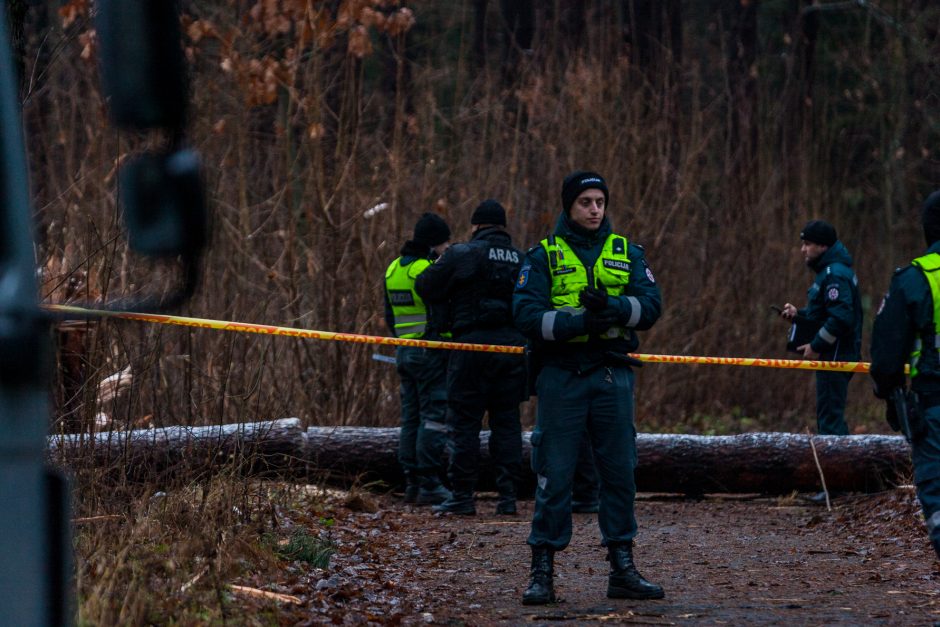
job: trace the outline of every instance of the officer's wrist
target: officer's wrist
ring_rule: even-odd
[[[588,333],[588,329],[589,317],[592,315],[589,310],[585,310],[585,311],[572,317],[578,319],[575,321],[576,325],[576,335],[582,335]]]

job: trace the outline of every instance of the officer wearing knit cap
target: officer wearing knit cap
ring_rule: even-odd
[[[822,220],[811,220],[800,231],[801,252],[807,265],[814,274],[815,279],[808,292],[808,305],[800,310],[790,303],[784,305],[781,316],[788,321],[798,318],[819,329],[811,341],[796,348],[807,359],[849,361],[857,361],[860,357],[862,320],[862,309],[859,295],[857,278],[852,268],[853,260],[844,244],[839,240],[834,226]],[[816,371],[816,408],[818,433],[825,435],[848,435],[848,428],[844,415],[848,386],[852,373]],[[825,493],[821,493],[812,499],[825,502]]]
[[[888,403],[887,420],[894,429],[903,431],[911,444],[914,479],[932,546],[940,560],[940,356],[937,339],[940,326],[935,303],[940,302],[940,189],[928,196],[922,207],[922,225],[927,246],[926,252],[906,267],[895,270],[888,292],[881,304],[874,322],[871,343],[871,373],[875,395]],[[906,425],[899,421],[895,402],[905,402],[909,411]],[[910,366],[910,392],[906,392],[905,366]]]
[[[497,201],[493,199],[487,199],[478,205],[472,214],[470,221],[471,225],[479,225],[506,226],[506,213],[504,207]]]
[[[405,501],[422,505],[438,504],[450,497],[450,492],[441,484],[444,469],[442,459],[446,438],[444,421],[446,412],[446,379],[447,351],[399,346],[396,353],[397,370],[400,377],[401,423],[398,457],[406,478]],[[400,256],[388,266],[385,276],[385,319],[390,330],[396,337],[419,339],[441,339],[443,328],[442,313],[424,303],[414,289],[415,281],[448,246],[451,232],[443,218],[433,213],[424,213],[415,224],[413,238],[403,245]]]
[[[447,386],[448,409],[446,421],[449,439],[448,477],[453,496],[433,509],[442,513],[470,515],[477,513],[474,494],[478,475],[480,445],[479,438],[484,413],[488,413],[490,455],[496,467],[496,482],[499,495],[496,514],[515,515],[517,486],[522,468],[522,444],[519,405],[525,395],[525,363],[518,355],[469,351],[453,351],[450,358]],[[506,211],[497,200],[487,199],[477,206],[470,219],[473,229],[470,241],[450,247],[439,260],[421,274],[416,283],[416,291],[427,303],[446,305],[451,313],[454,339],[460,342],[521,347],[526,340],[515,327],[512,318],[512,295],[524,254],[514,247],[506,228]]]
[[[587,432],[600,479],[600,502],[598,522],[610,565],[607,592],[609,598],[652,599],[664,597],[663,589],[642,577],[634,564],[633,547],[638,528],[634,513],[636,452],[633,414],[634,368],[639,364],[628,355],[639,347],[636,331],[649,329],[661,315],[660,291],[642,248],[612,229],[608,208],[609,194],[606,180],[597,172],[576,171],[563,180],[561,192],[562,208],[553,233],[527,252],[512,301],[516,325],[528,338],[532,349],[541,355],[542,369],[537,379],[538,413],[532,436],[532,466],[538,478],[534,513],[528,539],[532,554],[530,581],[521,601],[528,606],[554,602],[554,553],[568,547],[572,532],[572,490],[579,450]]]
[[[414,233],[412,241],[420,245],[426,245],[428,248],[433,249],[449,241],[452,233],[444,219],[434,213],[426,212],[419,219],[416,223],[414,229]],[[432,256],[436,257],[438,253],[435,250]]]
[[[833,246],[838,240],[835,228],[830,224],[821,220],[812,220],[805,225],[800,234],[800,239],[806,242],[814,243],[822,246],[829,247]]]
[[[604,197],[605,205],[609,204],[609,191],[605,181],[602,176],[594,172],[588,171],[577,171],[570,174],[564,179],[562,187],[562,207],[565,212],[570,212],[572,206],[574,202],[585,190],[592,189],[596,189],[601,191]]]
[[[590,445],[589,436],[585,433],[584,440],[578,453],[573,484],[571,510],[575,513],[597,513],[599,509],[599,480]],[[605,180],[599,173],[588,171],[576,171],[565,177],[562,186],[562,207],[564,212],[570,216],[570,212],[577,198],[585,191],[591,189],[599,190],[603,194],[605,206],[609,203],[609,191]]]

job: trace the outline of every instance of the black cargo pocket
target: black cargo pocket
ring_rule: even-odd
[[[537,475],[539,475],[539,469],[542,468],[540,450],[540,444],[543,437],[543,432],[534,429],[530,438],[532,449],[530,464],[532,471]]]

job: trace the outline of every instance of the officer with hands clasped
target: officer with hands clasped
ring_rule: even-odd
[[[451,493],[441,484],[443,452],[446,440],[446,379],[447,351],[409,346],[398,346],[396,354],[397,370],[400,378],[401,422],[398,457],[406,478],[405,501],[422,505],[438,504],[449,498]],[[437,310],[429,308],[415,291],[415,281],[449,245],[450,230],[443,218],[433,213],[424,213],[415,225],[413,239],[406,241],[401,250],[401,255],[388,266],[385,276],[385,319],[390,331],[398,338],[440,339],[443,316]]]
[[[490,432],[489,448],[495,467],[498,494],[497,514],[511,515],[516,513],[516,490],[522,467],[522,444],[519,404],[524,399],[526,376],[524,361],[517,355],[474,351],[455,351],[451,354],[447,377],[448,404],[447,419],[449,457],[448,474],[453,497],[434,507],[435,511],[464,515],[475,515],[474,490],[477,482],[480,448],[479,438],[484,413],[488,412]],[[512,323],[512,297],[522,260],[522,252],[514,248],[506,228],[506,211],[497,201],[490,199],[481,203],[472,214],[473,233],[469,242],[455,245],[418,277],[415,289],[427,303],[446,304],[451,314],[453,339],[458,342],[522,347],[526,340]]]
[[[936,554],[940,559],[940,353],[940,218],[940,190],[932,193],[925,201],[922,212],[922,223],[928,250],[905,268],[896,270],[874,322],[871,344],[871,367],[875,396],[888,401],[888,421],[895,430],[902,430],[911,443],[915,483],[925,519],[929,537]],[[910,392],[905,392],[905,367],[910,364]]]
[[[532,466],[537,478],[535,509],[528,541],[532,551],[531,578],[523,597],[523,605],[545,604],[555,601],[553,585],[554,553],[567,548],[572,534],[571,497],[576,461],[585,431],[589,436],[600,481],[599,526],[610,564],[608,598],[655,599],[665,596],[662,588],[643,579],[633,563],[633,544],[637,529],[634,510],[636,488],[634,474],[637,459],[632,367],[639,364],[627,354],[639,347],[635,331],[649,329],[661,314],[661,295],[642,248],[613,232],[607,213],[609,189],[600,174],[581,171],[566,176],[562,188],[562,211],[553,234],[527,252],[516,286],[513,305],[516,325],[538,348],[543,366],[536,383],[538,399],[537,422],[532,434]]]
[[[813,220],[806,224],[800,234],[802,254],[807,265],[816,276],[808,292],[807,308],[799,309],[787,302],[780,315],[791,322],[798,316],[818,329],[810,342],[796,347],[807,359],[831,361],[857,361],[860,357],[862,322],[862,311],[856,276],[852,268],[853,260],[844,244],[838,240],[835,228],[823,220]],[[816,371],[816,405],[818,433],[822,435],[848,435],[848,427],[844,416],[848,387],[852,372]]]

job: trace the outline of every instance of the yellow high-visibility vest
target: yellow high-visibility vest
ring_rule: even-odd
[[[415,339],[424,337],[427,327],[427,309],[425,304],[414,288],[416,279],[431,263],[428,259],[417,259],[406,265],[402,265],[400,256],[388,266],[385,276],[386,290],[393,314],[395,333],[397,337]]]
[[[602,251],[591,269],[586,268],[571,247],[560,236],[551,236],[541,242],[548,255],[551,278],[551,302],[554,309],[574,313],[582,313],[584,309],[579,302],[579,293],[588,286],[605,288],[609,295],[618,296],[623,294],[630,279],[631,269],[628,254],[628,241],[626,237],[610,233],[605,241]],[[599,339],[614,339],[628,336],[628,328],[619,325],[611,327]],[[569,342],[584,342],[588,340],[588,334],[571,338]]]
[[[940,348],[940,253],[931,253],[913,260],[912,264],[921,270],[928,283],[932,297],[934,310],[933,314],[934,332],[934,348]],[[910,359],[911,377],[917,376],[918,372],[916,366],[922,351],[922,339],[917,336]]]

